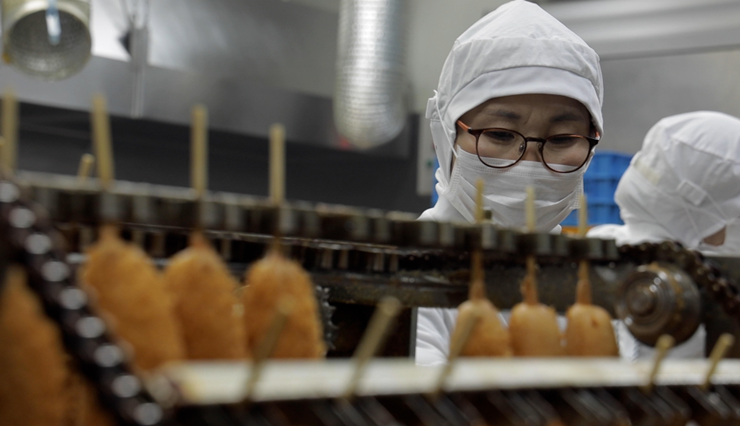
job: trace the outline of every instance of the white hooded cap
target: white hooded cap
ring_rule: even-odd
[[[603,101],[603,84],[598,55],[578,36],[538,6],[523,0],[515,0],[501,6],[474,24],[457,39],[444,64],[435,96],[428,100],[426,117],[430,120],[435,149],[440,165],[436,175],[438,182],[437,192],[442,195],[448,187],[456,131],[455,122],[466,112],[492,98],[525,94],[548,94],[565,96],[579,101],[589,110],[595,128],[603,135],[602,105]]]
[[[614,198],[620,208],[620,213],[626,225],[617,236],[620,243],[632,243],[643,241],[669,239],[676,240],[690,248],[697,248],[704,238],[712,235],[727,226],[740,216],[740,119],[722,113],[703,111],[671,116],[660,121],[647,133],[641,151],[637,153],[620,181]]]
[[[718,246],[709,246],[701,250],[702,254],[713,256],[719,256],[740,257],[740,218],[738,218],[728,224],[726,231],[726,235],[724,243]]]

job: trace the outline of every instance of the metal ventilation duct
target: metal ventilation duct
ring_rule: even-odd
[[[397,136],[404,127],[406,116],[403,92],[405,85],[405,54],[407,19],[407,0],[341,0],[340,12],[336,84],[334,99],[334,114],[337,131],[353,145],[362,148],[374,147],[388,142]]]
[[[90,0],[2,0],[3,55],[5,60],[26,73],[52,80],[63,79],[79,71],[89,59],[92,45],[89,26],[90,14]],[[56,29],[55,38],[51,33]]]

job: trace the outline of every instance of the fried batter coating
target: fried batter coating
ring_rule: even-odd
[[[564,348],[562,342],[562,337],[557,320],[557,314],[553,308],[540,303],[538,299],[536,277],[536,268],[533,258],[528,258],[528,264],[527,273],[521,284],[523,302],[518,304],[512,309],[509,324],[513,347],[515,356],[536,357],[545,357],[560,356],[564,354]]]
[[[576,303],[569,308],[566,314],[568,322],[565,335],[566,341],[566,353],[570,356],[604,356],[608,357],[619,356],[619,351],[610,316],[607,311],[599,306],[592,305],[591,289],[588,274],[588,263],[582,263],[580,268],[577,289]]]
[[[298,263],[285,258],[277,249],[271,249],[264,258],[254,263],[248,271],[245,278],[246,286],[243,293],[244,317],[249,345],[254,350],[264,337],[275,315],[279,300],[286,296],[292,297],[295,302],[294,308],[289,316],[271,357],[276,358],[303,358],[314,359],[323,357],[327,351],[323,338],[323,326],[320,320],[314,286],[307,272]]]
[[[468,317],[477,313],[481,315],[471,330],[470,335],[459,355],[473,357],[500,356],[507,357],[512,355],[511,338],[506,326],[500,318],[498,309],[486,298],[481,254],[476,251],[473,255],[472,277],[469,292],[469,300],[461,304],[458,309],[458,315],[455,328],[450,339],[451,345],[460,338],[461,329],[460,325],[466,323]]]
[[[469,300],[460,305],[457,321],[458,325],[464,323],[467,316],[472,315],[478,310],[481,315],[477,323],[472,330],[469,338],[461,353],[461,356],[476,357],[507,357],[512,355],[511,340],[509,333],[504,323],[500,320],[498,311],[494,305],[488,300]],[[451,342],[455,342],[460,332],[460,328],[456,326],[451,337]]]
[[[241,303],[234,294],[239,284],[232,276],[226,265],[201,233],[197,232],[191,236],[190,247],[175,255],[171,260],[164,274],[166,285],[174,300],[176,317],[179,321],[183,335],[188,359],[241,359],[247,356],[244,320],[236,307]]]
[[[82,271],[83,281],[96,291],[98,309],[113,321],[115,326],[114,333],[132,346],[134,350],[134,365],[145,371],[153,369],[169,361],[181,360],[185,358],[185,349],[180,330],[175,316],[172,302],[161,275],[146,254],[137,247],[120,239],[116,228],[110,225],[102,226],[100,240],[88,250],[88,260]]]
[[[5,287],[0,294],[0,426],[15,426],[19,425],[34,426],[60,425],[74,415],[67,394],[70,383],[71,372],[68,366],[60,334],[55,325],[46,317],[38,300],[27,286],[25,273],[20,267],[12,266],[7,271]]]

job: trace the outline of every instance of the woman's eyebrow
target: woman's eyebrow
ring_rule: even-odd
[[[574,121],[577,122],[581,122],[588,121],[588,118],[579,113],[571,112],[566,112],[552,117],[550,120],[551,123],[568,122]]]

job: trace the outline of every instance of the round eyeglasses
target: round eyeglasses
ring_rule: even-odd
[[[571,173],[583,167],[587,162],[593,148],[599,141],[600,137],[588,137],[580,135],[564,134],[553,135],[545,139],[530,137],[526,137],[520,133],[509,129],[497,128],[474,129],[458,120],[457,124],[464,130],[476,138],[476,153],[481,162],[485,165],[492,168],[507,168],[515,165],[524,157],[528,142],[536,142],[543,164],[550,170],[557,173]]]

